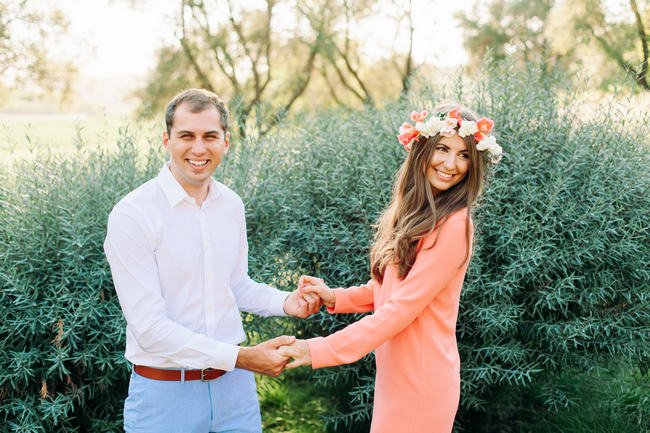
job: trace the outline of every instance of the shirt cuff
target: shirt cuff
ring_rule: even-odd
[[[288,316],[283,307],[285,301],[290,294],[291,296],[291,292],[287,292],[274,289],[270,297],[268,306],[268,310],[271,316]]]
[[[237,345],[226,343],[220,342],[216,347],[216,352],[214,355],[215,361],[216,361],[212,368],[216,368],[228,371],[234,370],[240,347]]]

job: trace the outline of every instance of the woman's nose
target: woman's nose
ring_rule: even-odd
[[[455,156],[450,153],[446,155],[444,162],[444,167],[447,169],[451,169],[455,168]]]

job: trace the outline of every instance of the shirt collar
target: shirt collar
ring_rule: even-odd
[[[160,186],[167,200],[171,207],[175,207],[179,203],[185,199],[191,199],[191,198],[180,184],[174,177],[169,168],[169,164],[165,162],[157,178]],[[209,190],[205,202],[213,200],[217,198],[221,195],[221,190],[219,184],[212,178],[210,178]],[[193,198],[191,201],[194,202]]]

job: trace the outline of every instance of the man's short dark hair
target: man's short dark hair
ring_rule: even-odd
[[[176,108],[182,104],[187,104],[189,109],[193,113],[198,113],[208,109],[213,105],[220,115],[222,125],[224,132],[227,131],[229,114],[227,106],[222,99],[213,92],[203,89],[192,88],[183,91],[175,96],[168,104],[165,111],[165,119],[167,132],[170,136],[173,125]]]

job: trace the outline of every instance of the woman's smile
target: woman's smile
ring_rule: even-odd
[[[454,175],[455,174],[447,173],[437,169],[435,169],[436,172],[439,176],[441,178],[444,180],[450,180]]]

